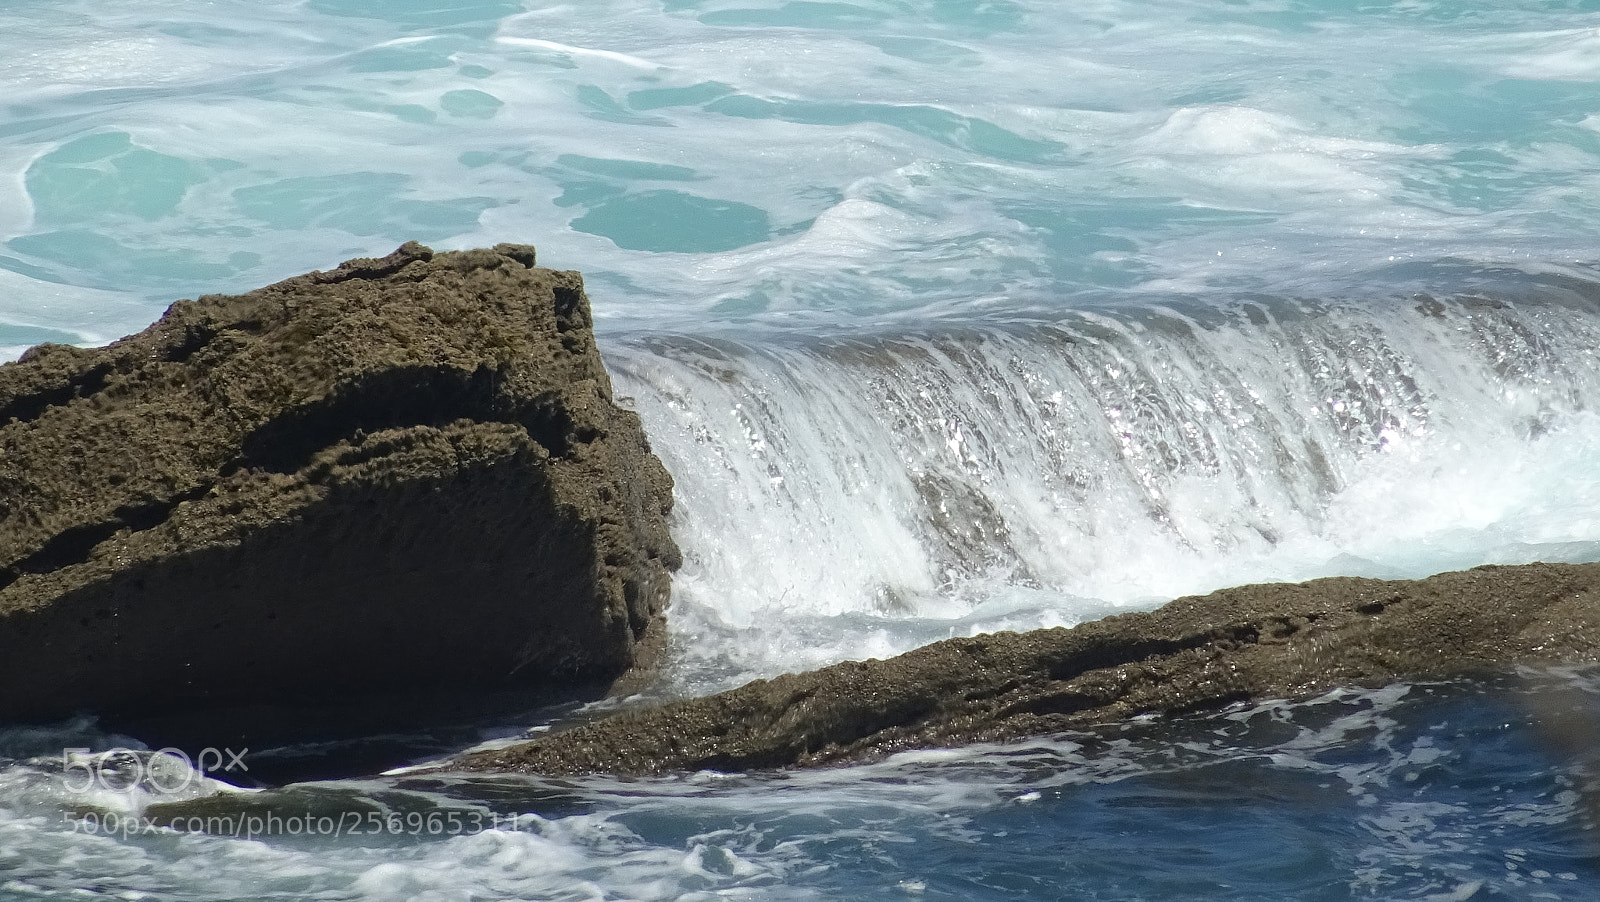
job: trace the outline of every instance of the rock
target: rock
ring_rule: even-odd
[[[355,260],[241,295],[179,301],[150,329],[97,350],[43,344],[0,370],[0,722],[59,718],[80,710],[135,715],[217,704],[290,704],[369,692],[608,680],[628,669],[654,641],[679,555],[666,529],[672,481],[649,449],[637,416],[617,407],[591,332],[590,312],[579,274],[535,268],[533,248],[515,245],[440,255],[412,242],[385,258]]]
[[[516,746],[458,757],[443,769],[568,774],[591,772],[646,774],[689,769],[732,771],[849,762],[912,748],[949,746],[1043,734],[1146,714],[1177,714],[1259,697],[1305,697],[1338,686],[1463,675],[1528,663],[1593,663],[1600,659],[1600,565],[1485,567],[1410,582],[1335,577],[1299,584],[1254,585],[1179,599],[1153,612],[1120,615],[1078,626],[946,640],[888,660],[844,663],[809,673],[756,682],[718,695],[612,716]]]

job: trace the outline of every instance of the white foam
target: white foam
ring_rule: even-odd
[[[692,692],[850,657],[883,656],[950,635],[1065,623],[1228,583],[1344,572],[1406,575],[1491,561],[1595,556],[1599,494],[1593,322],[1577,310],[1482,311],[1440,323],[1361,303],[1256,326],[1197,326],[1204,311],[1135,313],[1164,292],[1387,298],[1414,288],[1446,294],[1499,263],[1550,284],[1591,277],[1600,219],[1596,117],[1580,89],[1595,78],[1600,16],[1570,9],[1407,3],[1350,8],[1131,3],[869,4],[842,23],[760,20],[849,10],[773,2],[534,4],[499,21],[429,26],[416,3],[355,9],[356,4],[66,0],[8,5],[0,53],[0,252],[62,284],[0,270],[0,322],[59,330],[94,344],[142,328],[176,297],[247,288],[424,237],[439,248],[531,241],[547,265],[584,270],[620,391],[633,395],[679,482],[678,534],[688,555],[672,613],[679,688]],[[1041,794],[1040,772],[1063,784],[1134,774],[1150,762],[1043,743],[1002,753],[920,753],[860,771],[752,782],[712,776],[617,786],[595,814],[524,818],[516,830],[418,845],[285,844],[169,834],[130,840],[74,832],[47,768],[0,768],[0,894],[162,893],[190,897],[709,899],[816,895],[786,886],[832,860],[725,824],[662,838],[640,825],[693,808],[828,818],[864,799],[929,818]],[[84,136],[120,131],[196,179],[171,211],[71,202],[74,172],[58,171],[62,202],[40,217],[24,175],[37,159]],[[632,250],[572,226],[606,196],[668,189],[759,208],[772,226],[741,247],[697,253]],[[53,231],[117,240],[127,251],[78,262],[30,257],[26,237]],[[1271,752],[1321,766],[1306,749],[1388,729],[1380,709]],[[1421,851],[1441,812],[1394,809],[1382,837]],[[240,193],[294,179],[326,179],[316,191],[247,212]],[[490,198],[490,205],[432,230],[408,203]],[[562,157],[674,167],[661,179],[566,167]],[[502,103],[456,116],[443,98],[470,89]],[[340,206],[340,188],[365,172],[390,186]],[[1355,788],[1400,771],[1384,765],[1326,774]],[[654,333],[732,336],[727,343],[649,345]],[[174,260],[226,264],[224,277],[174,275]],[[896,874],[893,893],[938,885],[918,874]],[[133,198],[150,185],[116,180],[95,189]],[[1061,322],[1065,341],[1006,323]],[[1392,750],[1410,768],[1433,752],[1417,744]],[[1545,98],[1526,122],[1519,90]],[[1100,318],[1071,310],[1123,306]],[[1428,890],[1461,895],[1467,880]]]
[[[225,28],[211,31],[211,43],[176,36],[170,29],[176,25],[205,25],[205,19],[188,16],[183,4],[143,10],[150,19],[133,12],[109,14],[93,3],[75,2],[15,11],[8,19],[5,52],[0,53],[0,82],[6,83],[8,102],[67,97],[77,92],[193,85],[248,72],[269,70],[296,61],[315,40],[294,27],[294,14],[263,7],[252,8],[248,14],[251,31],[228,31],[233,22],[217,22]]]
[[[1246,198],[1255,205],[1290,202],[1299,207],[1298,200],[1309,194],[1338,195],[1336,202],[1378,208],[1390,203],[1397,189],[1387,176],[1397,158],[1416,157],[1430,152],[1382,142],[1357,140],[1313,134],[1288,117],[1232,104],[1181,108],[1148,135],[1133,144],[1172,167],[1170,175],[1214,191],[1220,189],[1225,197]],[[1210,157],[1210,166],[1200,167],[1174,161],[1191,157]],[[1205,197],[1214,204],[1221,197]]]
[[[627,54],[592,48],[587,48],[540,39],[508,36],[502,35],[496,39],[498,42],[517,47],[529,47],[550,50],[577,56],[585,56],[612,62],[616,62],[639,69],[656,70],[662,68],[659,64]]]
[[[1553,79],[1583,82],[1600,80],[1600,28],[1584,28],[1523,35],[1506,42],[1511,50],[1502,66],[1504,72],[1511,77],[1527,79]]]
[[[44,282],[0,268],[0,320],[11,324],[56,329],[75,334],[83,344],[101,344],[143,328],[163,310],[165,306],[142,301],[125,293]],[[26,346],[15,348],[19,354]]]
[[[620,391],[634,399],[678,485],[674,529],[688,557],[675,589],[674,621],[687,681],[697,687],[858,657],[883,657],[948,635],[1079,622],[1119,606],[1149,606],[1175,596],[1238,583],[1332,575],[1415,576],[1487,562],[1600,557],[1600,482],[1581,475],[1600,471],[1600,418],[1586,411],[1600,385],[1577,361],[1596,329],[1583,313],[1553,309],[1476,313],[1456,308],[1441,322],[1413,310],[1352,307],[1258,325],[1244,318],[1207,328],[1164,310],[1142,317],[1087,316],[1058,328],[758,347],[729,342],[656,344],[654,352],[611,355]],[[1504,355],[1517,354],[1519,369],[1505,370]]]
[[[400,200],[493,199],[495,207],[431,240],[442,248],[531,239],[558,265],[579,267],[615,290],[595,293],[602,324],[640,326],[674,314],[785,317],[805,310],[878,312],[968,301],[978,313],[997,295],[1033,305],[1109,284],[1206,290],[1220,285],[1323,290],[1408,259],[1582,259],[1592,246],[1594,149],[1566,140],[1561,120],[1526,139],[1543,150],[1536,159],[1502,146],[1518,160],[1473,195],[1471,167],[1453,154],[1478,148],[1468,120],[1461,136],[1419,146],[1397,136],[1421,116],[1405,79],[1430,66],[1466,68],[1466,77],[1582,78],[1595,30],[1565,16],[1562,29],[1537,28],[1544,16],[1509,17],[1494,29],[1457,30],[1401,10],[1378,14],[1373,29],[1347,27],[1337,13],[1314,43],[1257,22],[1217,22],[1186,7],[1153,9],[1117,2],[1064,10],[1018,4],[1019,24],[988,33],[945,20],[945,9],[892,10],[882,27],[716,24],[733,6],[666,9],[640,2],[538,8],[509,16],[483,37],[389,27],[380,19],[233,5],[230,26],[216,29],[180,4],[110,17],[88,0],[30,13],[11,37],[13,82],[44,94],[20,116],[27,153],[0,157],[0,237],[13,238],[30,228],[19,177],[29,158],[91,131],[126,130],[144,147],[194,163],[220,158],[243,164],[193,186],[176,215],[148,223],[113,217],[86,226],[153,251],[217,260],[270,247],[270,262],[241,272],[233,285],[118,272],[114,280],[142,298],[246,286],[362,254],[384,253],[419,228],[405,220],[356,228],[334,216],[308,227],[241,219],[233,192],[289,178],[380,172],[403,176]],[[770,215],[774,236],[741,249],[689,255],[628,250],[570,227],[586,206],[556,206],[567,186],[553,162],[563,154],[660,163],[695,170],[676,190],[753,205]],[[1043,162],[997,158],[963,144],[972,134],[881,120],[909,110],[939,111],[1060,147]],[[633,93],[710,84],[773,106],[757,120],[701,108],[711,95],[656,109],[631,109]],[[1086,247],[1053,245],[1013,207],[1117,210],[1126,201],[1135,212],[1128,223],[1062,221],[1056,238],[1083,231]],[[438,48],[440,60],[376,73],[348,64],[369,50]],[[489,93],[505,105],[488,119],[449,115],[440,98],[465,88]],[[1186,211],[1254,211],[1265,222],[1186,227]],[[1170,224],[1138,218],[1151,199],[1180,200]],[[885,53],[888,39],[945,51],[919,60]],[[112,104],[92,89],[121,85],[154,89]],[[104,285],[106,273],[66,274],[68,281]],[[618,104],[611,114],[591,107],[596,91]],[[496,158],[470,168],[457,162],[467,152]],[[866,203],[881,208],[870,221],[853,218]]]

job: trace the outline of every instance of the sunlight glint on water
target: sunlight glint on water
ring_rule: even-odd
[[[1110,611],[1246,582],[1342,574],[1409,578],[1482,564],[1600,557],[1600,482],[1591,476],[1600,456],[1594,309],[1515,309],[1453,304],[1379,310],[1298,305],[1211,310],[1206,324],[1167,307],[1067,316],[1056,323],[756,345],[723,339],[659,337],[611,354],[618,386],[644,413],[656,448],[680,479],[676,527],[689,559],[678,583],[674,622],[692,678],[719,687],[848,658],[884,657],[948,635],[1076,623]]]
[[[544,264],[585,272],[607,361],[679,483],[675,528],[689,560],[677,583],[667,693],[686,693],[984,630],[1064,624],[1241,581],[1346,574],[1409,576],[1481,563],[1600,558],[1600,421],[1594,412],[1600,324],[1600,7],[1591,0],[1482,2],[795,0],[137,2],[0,2],[0,355],[43,341],[104,342],[149,324],[174,298],[249,288],[419,239],[440,249],[533,242]],[[308,787],[407,807],[494,806],[514,827],[450,840],[343,841],[86,835],[50,749],[138,744],[85,725],[1,729],[0,898],[616,899],[1344,899],[1595,898],[1592,759],[1543,745],[1547,725],[1594,720],[1592,674],[1489,687],[1405,686],[1009,747],[926,753],[824,774],[615,782],[414,785],[391,779]]]

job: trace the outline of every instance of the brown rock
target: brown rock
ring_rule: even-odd
[[[1600,660],[1600,565],[1535,564],[1515,567],[1486,567],[1413,581],[1331,578],[1296,584],[1254,585],[1179,599],[1153,612],[1120,615],[1074,627],[946,640],[888,660],[844,663],[809,673],[756,682],[718,695],[617,715],[505,749],[462,756],[449,764],[450,769],[568,774],[598,771],[637,775],[687,769],[739,770],[849,762],[912,748],[948,746],[1042,734],[1146,714],[1177,714],[1254,698],[1307,696],[1341,685],[1369,685],[1409,678],[1446,677],[1528,663],[1590,663]]]
[[[578,274],[535,268],[533,248],[516,245],[439,255],[411,242],[386,258],[357,260],[244,294],[176,302],[152,328],[98,350],[42,345],[0,369],[0,721],[55,718],[80,710],[141,714],[223,703],[291,703],[373,691],[610,679],[625,670],[657,629],[679,554],[665,528],[672,482],[648,447],[636,414],[617,408],[591,332],[589,306]]]

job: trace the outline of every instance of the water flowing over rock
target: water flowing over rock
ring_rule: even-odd
[[[672,482],[649,448],[636,415],[617,407],[591,331],[590,311],[579,274],[536,268],[531,246],[437,254],[412,242],[385,258],[355,260],[241,295],[178,302],[150,329],[100,349],[40,345],[0,370],[0,722],[57,718],[79,710],[139,715],[217,704],[285,704],[371,692],[608,680],[627,670],[654,641],[679,555],[666,529]]]
[[[843,663],[812,672],[756,682],[714,696],[620,714],[512,747],[462,756],[447,766],[462,770],[567,774],[597,771],[638,775],[695,768],[729,771],[847,762],[914,748],[941,747],[1038,735],[1149,714],[1180,714],[1249,699],[1308,696],[1339,686],[1466,675],[1527,663],[1576,664],[1600,661],[1600,564],[1489,566],[1410,582],[1334,577],[1298,584],[1253,585],[1178,599],[1153,612],[1119,615],[1073,627],[950,639],[886,660]]]

